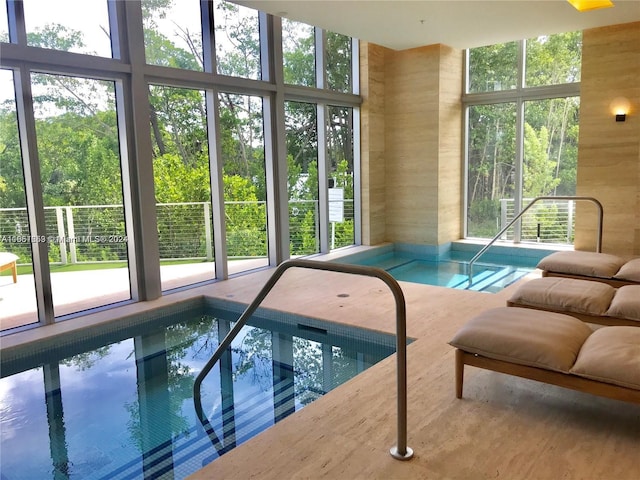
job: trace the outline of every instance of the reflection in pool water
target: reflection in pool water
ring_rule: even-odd
[[[280,313],[273,319],[264,310],[246,326],[202,385],[202,403],[218,441],[213,443],[196,418],[192,396],[193,380],[239,315],[234,311],[198,306],[176,314],[147,319],[142,325],[108,335],[95,335],[83,341],[51,346],[42,351],[13,358],[2,358],[0,389],[2,478],[57,479],[102,479],[183,478],[387,356],[395,351],[394,336],[356,330]]]

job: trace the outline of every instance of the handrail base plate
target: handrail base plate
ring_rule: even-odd
[[[409,447],[406,447],[406,453],[403,455],[398,452],[398,450],[397,446],[395,446],[390,449],[390,453],[395,459],[402,460],[408,460],[412,458],[414,454],[413,450]]]

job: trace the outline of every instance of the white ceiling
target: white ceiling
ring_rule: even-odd
[[[235,3],[248,6],[275,15],[299,21],[397,50],[441,43],[456,48],[468,48],[602,26],[640,21],[640,0],[613,0],[615,7],[578,13],[566,0],[505,0],[497,1],[475,0],[413,0],[352,0],[348,1],[324,0],[231,0]]]

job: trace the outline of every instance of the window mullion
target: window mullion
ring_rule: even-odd
[[[160,275],[158,229],[157,224],[153,166],[153,150],[151,142],[149,87],[144,74],[145,68],[145,50],[141,4],[137,2],[122,2],[126,11],[127,32],[126,57],[130,59],[131,65],[130,83],[127,89],[125,104],[131,106],[127,118],[131,119],[127,126],[128,135],[134,140],[128,161],[130,171],[131,183],[133,223],[135,227],[135,277],[139,300],[151,300],[161,296],[161,280]]]
[[[7,5],[9,36],[11,42],[23,45],[27,45],[27,41],[26,28],[24,18],[24,13],[23,2],[21,1],[8,0]]]
[[[523,208],[522,202],[523,198],[524,146],[524,102],[522,94],[525,88],[525,81],[526,43],[523,39],[518,42],[517,61],[517,88],[518,96],[516,102],[516,135],[515,144],[516,148],[514,189],[514,215],[517,215]],[[514,226],[514,243],[521,242],[522,222],[520,219]]]
[[[516,215],[522,210],[523,188],[523,180],[524,144],[524,102],[520,98],[516,103],[516,135],[515,144],[514,181],[514,215]],[[519,243],[521,239],[521,218],[514,226],[514,243]]]
[[[330,253],[330,248],[329,216],[328,189],[329,160],[328,149],[328,120],[329,114],[327,105],[318,103],[317,108],[318,148],[318,181],[319,225],[320,247],[320,253]]]
[[[262,24],[266,27],[261,29],[261,44],[263,48],[263,55],[269,60],[268,65],[263,65],[263,74],[269,72],[268,80],[276,86],[276,92],[263,98],[264,139],[267,206],[268,251],[269,265],[277,265],[290,257],[290,249],[287,158],[285,132],[284,85],[282,39],[282,20],[278,17],[268,16],[261,13],[265,18]]]
[[[325,66],[326,62],[326,31],[317,27],[314,29],[315,33],[315,49],[316,53],[315,57],[316,65],[316,87],[319,89],[326,89],[326,70]]]
[[[209,142],[209,161],[211,190],[215,263],[216,279],[228,279],[226,237],[226,225],[224,211],[224,189],[222,148],[220,140],[219,103],[219,93],[216,89],[206,91],[207,123],[207,130]]]
[[[44,203],[37,143],[36,130],[32,95],[30,73],[23,67],[20,71],[14,71],[17,118],[21,148],[29,226],[31,238],[40,238],[47,235],[44,211]],[[32,242],[31,247],[38,317],[41,324],[52,324],[54,320],[54,314],[50,268],[48,258],[48,244],[44,242]]]
[[[217,69],[216,46],[216,41],[214,33],[215,28],[214,17],[214,3],[206,0],[201,0],[200,4],[201,16],[203,50],[204,72],[207,73],[217,75]]]

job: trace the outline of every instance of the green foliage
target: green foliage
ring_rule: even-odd
[[[97,208],[61,210],[65,229],[73,214],[76,236],[125,235],[119,133],[115,105],[115,82],[37,73],[32,75],[38,154],[45,207],[93,206]],[[161,258],[201,258],[208,254],[206,228],[212,224],[204,205],[211,202],[209,141],[204,90],[151,85],[149,92],[155,196],[159,204],[157,218]],[[228,254],[233,257],[267,256],[265,155],[261,97],[219,92],[219,128]],[[319,239],[317,145],[318,129],[315,104],[287,102],[287,141],[288,188],[292,206],[290,214],[292,255],[317,253]],[[216,0],[214,18],[218,39],[218,72],[236,77],[259,78],[260,54],[257,15],[233,3]],[[159,30],[160,20],[167,17],[174,0],[142,0],[146,59],[149,64],[181,69],[202,69],[198,38],[185,38],[189,47],[181,47]],[[21,152],[13,99],[0,106],[0,208],[26,208]],[[345,200],[353,200],[353,117],[351,108],[327,107],[330,175],[345,192]],[[291,47],[285,52],[285,73],[288,84],[315,85],[315,44],[312,27],[305,26],[301,36],[292,30]],[[340,91],[351,91],[351,38],[328,32],[327,41],[328,87]],[[73,52],[85,44],[81,33],[59,25],[50,25],[29,34],[29,45]],[[75,244],[78,262],[123,260],[127,258],[126,243],[90,242]],[[25,209],[15,213],[0,215],[0,234],[29,234]],[[336,247],[353,244],[353,213],[347,204],[346,221],[335,225]],[[56,210],[46,208],[47,235],[58,236]],[[30,263],[31,254],[28,243],[5,246],[21,256],[21,262]],[[51,262],[61,262],[61,243],[49,243],[49,257]]]
[[[467,212],[468,224],[468,235],[472,237],[493,237],[499,230],[500,204],[498,199],[482,199],[470,204]]]
[[[328,31],[326,34],[327,40],[326,63],[327,85],[329,89],[344,92],[351,92],[351,57],[352,53],[351,48],[351,38],[347,36]]]
[[[534,86],[555,85],[580,81],[581,65],[582,31],[575,31],[532,39],[527,41],[526,76],[526,86]]]
[[[315,67],[315,44],[314,27],[283,19],[282,21],[283,51],[283,64],[284,82],[288,84],[310,86],[314,86],[316,82]]]
[[[73,30],[65,26],[57,24],[48,24],[43,27],[27,34],[27,44],[44,48],[65,51],[70,51],[76,47],[81,47],[85,46],[81,31]]]
[[[516,87],[517,63],[517,42],[510,42],[508,43],[498,44],[470,49],[470,63],[469,90],[472,92],[481,92],[512,89]]]
[[[560,183],[560,179],[554,177],[555,171],[555,162],[548,159],[548,150],[549,136],[547,128],[543,126],[538,133],[529,124],[525,124],[524,148],[525,156],[523,167],[524,171],[523,180],[524,178],[523,195],[525,198],[542,196],[551,194],[554,188]]]
[[[248,14],[239,6],[227,1],[216,0],[214,17],[217,42],[218,73],[225,75],[256,79],[260,79],[260,45],[257,14],[253,14],[251,9],[252,14]],[[232,45],[226,49],[222,45]]]
[[[154,179],[157,203],[202,202],[210,201],[209,165],[203,162],[189,168],[184,164],[183,157],[168,153],[154,159]]]
[[[492,236],[496,231],[496,216],[486,208],[486,204],[501,199],[514,199],[517,182],[516,173],[516,102],[470,106],[469,111],[468,151],[468,236]],[[579,97],[568,97],[526,101],[524,119],[524,161],[522,167],[522,195],[527,198],[542,195],[575,195],[578,135]],[[576,32],[527,40],[526,79],[527,86],[555,85],[579,80],[580,70],[581,34]],[[516,60],[517,42],[470,49],[470,91],[476,93],[516,87],[517,64]]]

